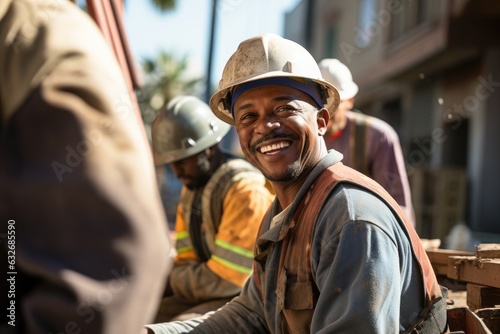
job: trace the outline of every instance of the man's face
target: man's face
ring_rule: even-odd
[[[234,119],[242,150],[247,159],[260,169],[263,174],[270,180],[276,182],[286,182],[295,180],[301,176],[304,171],[312,169],[321,158],[321,145],[328,121],[329,114],[325,108],[318,111],[311,97],[300,91],[286,86],[276,85],[266,85],[247,90],[238,97],[234,105]]]
[[[326,134],[327,136],[332,135],[345,128],[347,120],[346,111],[351,110],[353,106],[354,98],[350,98],[341,101],[337,110],[334,114],[330,120]]]
[[[191,190],[195,190],[203,187],[208,181],[210,177],[210,160],[208,156],[204,150],[202,152],[190,157],[171,163],[172,168],[174,172],[177,177],[187,188]]]

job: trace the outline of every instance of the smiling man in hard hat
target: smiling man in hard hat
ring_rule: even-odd
[[[446,301],[417,234],[399,206],[381,186],[371,179],[341,163],[342,154],[334,150],[328,151],[323,137],[329,121],[340,101],[336,88],[324,80],[313,57],[301,45],[272,34],[266,34],[243,41],[225,66],[218,90],[210,99],[212,111],[222,120],[236,127],[243,153],[272,183],[276,192],[276,198],[262,223],[256,245],[252,277],[247,280],[241,294],[216,312],[192,320],[147,326],[151,332],[162,333],[321,333],[394,333],[412,332],[441,333],[446,330]]]
[[[152,125],[153,152],[156,165],[170,164],[177,178],[184,184],[178,205],[175,225],[177,254],[172,271],[167,282],[163,300],[155,322],[187,318],[219,308],[238,294],[244,282],[251,272],[252,266],[254,244],[260,222],[274,197],[263,174],[246,161],[220,149],[218,144],[229,131],[230,126],[216,118],[206,103],[193,96],[178,96],[170,101],[157,115]]]
[[[380,119],[363,114],[358,111],[353,111],[355,97],[358,92],[358,86],[353,80],[352,74],[348,67],[337,59],[331,58],[325,58],[318,63],[323,78],[337,88],[341,100],[337,111],[330,120],[327,131],[324,137],[328,149],[335,149],[343,154],[342,162],[346,165],[355,169],[372,178],[385,188],[398,203],[411,221],[415,225],[413,208],[409,183],[403,154],[398,135],[392,126]]]

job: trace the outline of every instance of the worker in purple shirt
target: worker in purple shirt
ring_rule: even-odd
[[[338,89],[341,101],[337,111],[330,120],[327,132],[324,137],[328,149],[335,149],[343,154],[342,162],[346,165],[355,169],[372,178],[382,185],[397,202],[411,221],[415,226],[415,218],[411,198],[411,194],[403,155],[398,135],[392,126],[380,119],[371,116],[365,115],[358,111],[352,111],[354,104],[354,98],[358,91],[358,86],[353,80],[352,75],[348,67],[337,59],[325,58],[318,63],[323,78],[332,84]]]

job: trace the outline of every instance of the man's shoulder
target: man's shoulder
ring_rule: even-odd
[[[357,185],[345,182],[342,182],[336,186],[334,190],[328,195],[318,215],[315,235],[330,236],[339,236],[344,227],[350,224],[367,224],[371,226],[376,227],[388,235],[393,236],[399,228],[398,220],[392,211],[383,200],[371,192]]]
[[[255,182],[259,180],[258,184],[264,183],[265,178],[261,172],[254,166],[244,159],[237,157],[233,157],[235,158],[226,159],[215,171],[210,178],[209,183],[212,184],[217,184],[220,186],[228,187],[230,185],[243,180],[252,180]]]
[[[326,196],[321,209],[322,215],[344,221],[365,221],[374,222],[387,220],[388,217],[396,218],[390,207],[377,192],[377,187],[369,185],[371,180],[346,166],[338,166],[332,175],[333,179],[329,177],[325,180],[324,175],[320,182],[333,184],[335,186],[326,188],[331,190],[322,196]],[[355,175],[359,175],[358,179]]]

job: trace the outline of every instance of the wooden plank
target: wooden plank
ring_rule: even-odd
[[[471,252],[457,250],[439,249],[427,249],[426,252],[428,256],[431,263],[446,264],[447,266],[448,262],[448,258],[451,256],[474,256],[475,254]]]
[[[500,305],[500,289],[482,285],[471,283],[467,283],[467,305],[470,309],[474,311],[478,309],[488,308],[492,308],[496,307]]]
[[[434,274],[436,274],[436,276],[447,276],[448,274],[448,264],[431,263],[432,265],[432,269],[434,270]]]
[[[479,244],[477,247],[477,254],[476,252],[477,257],[484,258],[500,258],[500,244],[496,244],[491,243],[493,244]]]
[[[465,251],[442,249],[427,249],[426,252],[428,256],[436,275],[442,275],[447,276],[448,258],[451,256],[472,256],[475,254],[470,252]]]
[[[439,248],[441,244],[441,240],[439,239],[427,239],[421,238],[420,240],[424,249],[424,250],[433,249],[439,249]]]
[[[452,279],[493,287],[500,288],[500,259],[483,259],[472,256],[450,256],[448,259],[447,277]]]
[[[436,276],[447,276],[448,266],[447,264],[431,263],[433,269]]]
[[[486,326],[493,332],[491,333],[500,333],[500,309],[498,308],[484,308],[486,309],[481,309],[476,311],[477,316],[481,319]]]
[[[474,313],[466,307],[461,308],[447,308],[447,310],[449,329],[452,332],[472,334],[492,334],[492,333],[483,321]]]

